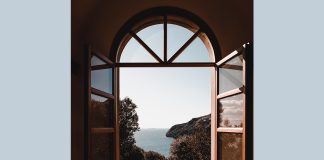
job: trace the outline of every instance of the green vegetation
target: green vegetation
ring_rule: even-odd
[[[136,111],[137,106],[132,101],[130,98],[127,97],[120,101],[121,106],[120,111],[120,128],[121,160],[210,160],[210,132],[207,128],[202,125],[192,134],[180,136],[175,139],[171,145],[170,152],[170,156],[168,159],[159,153],[152,151],[145,151],[141,148],[135,145],[134,133],[140,130],[138,122],[139,118]],[[91,125],[100,127],[103,126],[113,126],[113,103],[108,101],[100,102],[93,100],[92,99],[91,104],[93,111],[93,115],[94,119]],[[94,149],[94,159],[110,159],[113,157],[112,150],[113,143],[113,139],[112,135],[103,135],[101,136],[97,136],[93,139],[95,144]]]
[[[156,152],[152,151],[149,151],[144,153],[145,159],[146,160],[167,160],[165,159],[167,158],[162,155]]]
[[[207,132],[205,128],[204,130],[203,127],[199,127],[202,129],[191,135],[184,135],[179,137],[175,139],[171,145],[170,152],[170,156],[169,160],[210,160],[211,138],[210,132]]]
[[[120,101],[121,106],[120,117],[120,130],[121,156],[121,160],[166,160],[166,158],[160,154],[156,152],[150,151],[146,152],[142,149],[139,147],[135,145],[136,140],[135,142],[134,134],[135,132],[140,130],[140,128],[138,122],[138,117],[137,113],[135,109],[137,108],[136,104],[134,104],[130,98],[127,97]]]

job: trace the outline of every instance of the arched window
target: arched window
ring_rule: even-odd
[[[198,17],[192,16],[188,13],[181,16],[169,10],[159,10],[156,12],[143,13],[130,20],[117,36],[109,59],[93,49],[89,47],[87,52],[89,61],[88,70],[88,105],[86,115],[87,121],[86,126],[87,130],[86,151],[87,149],[86,157],[93,160],[106,159],[112,159],[119,160],[120,153],[118,116],[119,110],[119,69],[122,67],[208,67],[212,69],[212,95],[211,118],[211,160],[224,160],[228,159],[239,160],[248,160],[252,159],[253,128],[252,78],[252,49],[249,43],[244,44],[221,60],[217,41],[208,28]],[[139,21],[137,17],[141,17]]]
[[[213,51],[208,39],[207,39],[205,34],[198,29],[194,28],[186,28],[177,24],[168,23],[164,24],[154,24],[140,30],[136,33],[132,31],[128,34],[131,36],[126,43],[126,45],[122,47],[121,53],[119,61],[121,63],[166,63],[189,62],[215,62],[215,59],[213,55]]]

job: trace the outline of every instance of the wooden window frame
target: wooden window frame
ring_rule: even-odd
[[[119,69],[129,67],[205,67],[215,69],[212,73],[212,98],[211,113],[212,111],[211,134],[212,143],[211,150],[211,160],[217,160],[217,133],[227,132],[230,133],[238,133],[242,134],[243,145],[242,150],[243,156],[242,160],[253,160],[253,54],[252,45],[248,43],[233,52],[221,60],[217,62],[214,60],[216,59],[213,48],[207,36],[201,36],[205,31],[195,25],[189,24],[185,25],[181,22],[181,26],[196,26],[189,29],[195,32],[195,33],[169,60],[167,56],[167,24],[170,22],[179,23],[178,19],[171,18],[167,15],[163,15],[162,21],[154,21],[154,23],[163,23],[164,38],[163,43],[164,43],[163,47],[164,51],[163,58],[161,58],[155,54],[153,50],[146,45],[144,41],[135,34],[140,29],[138,28],[130,30],[121,42],[118,51],[117,51],[115,63],[100,53],[93,50],[88,46],[86,51],[88,58],[86,64],[88,64],[88,74],[86,78],[88,81],[88,86],[87,103],[85,118],[86,122],[86,149],[89,150],[91,142],[90,143],[92,133],[113,133],[115,138],[114,143],[115,147],[114,160],[120,160],[119,128],[119,116],[120,109],[119,98]],[[243,94],[244,105],[243,112],[243,128],[217,128],[217,105],[219,100],[228,97],[238,94]],[[89,129],[89,121],[87,121],[89,117],[89,101],[91,93],[97,95],[105,97],[114,100],[115,107],[115,128],[93,128]],[[159,62],[157,63],[124,63],[119,62],[123,48],[131,37],[134,37],[148,52],[154,58]],[[211,58],[213,62],[190,62],[174,63],[174,61],[191,43],[197,37],[202,38],[205,45],[209,43],[208,50],[210,55],[214,55]],[[238,70],[243,70],[243,86],[224,93],[219,94],[218,89],[218,76],[220,67]],[[113,94],[106,93],[90,86],[91,82],[90,75],[91,70],[107,69],[108,68],[113,68]],[[226,63],[239,54],[243,54],[243,67],[238,67],[234,65],[227,65]],[[101,65],[91,66],[90,62],[91,58],[91,55],[95,55],[107,64]],[[138,26],[144,28],[153,24],[150,22]],[[88,152],[84,155],[90,159]],[[245,55],[248,51],[250,55]],[[249,108],[245,107],[249,104]],[[250,57],[247,60],[246,57]]]

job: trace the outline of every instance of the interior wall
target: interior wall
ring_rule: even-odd
[[[72,159],[79,160],[83,159],[83,145],[84,138],[82,134],[84,130],[83,125],[83,99],[84,93],[83,86],[83,70],[85,69],[83,61],[84,48],[86,44],[91,44],[95,49],[108,56],[114,38],[121,27],[134,15],[147,9],[155,7],[167,6],[180,8],[189,11],[198,16],[207,23],[214,33],[218,41],[221,51],[223,57],[230,53],[245,43],[253,41],[253,0],[230,0],[226,1],[222,0],[160,0],[149,1],[145,0],[128,0],[118,1],[96,0],[72,0],[72,26],[71,30],[72,48],[71,47],[72,60],[77,66],[77,70],[72,77],[72,139]]]

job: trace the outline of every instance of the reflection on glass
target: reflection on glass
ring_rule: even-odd
[[[218,149],[218,154],[217,152],[218,158],[220,160],[242,160],[242,134],[236,133],[218,133],[218,143],[217,141]]]
[[[203,42],[198,36],[180,55],[173,61],[178,62],[211,62],[207,48]]]
[[[232,89],[239,88],[243,86],[243,70],[242,72],[243,66],[242,59],[242,55],[241,55],[237,57],[236,57],[229,61],[219,68],[219,93],[221,93],[232,90]]]
[[[188,29],[178,25],[171,24],[167,24],[167,49],[168,59],[172,57],[174,54],[176,52],[187,42],[194,33]],[[162,38],[161,43],[163,43],[162,40],[163,40]]]
[[[218,120],[217,118],[218,126],[221,127],[230,127],[239,128],[243,127],[242,120],[243,122],[243,98],[242,94],[241,94],[233,96],[224,98],[219,100],[218,107]]]
[[[114,158],[114,151],[113,134],[92,134],[92,154],[93,160],[113,160]]]
[[[96,56],[92,56],[91,59],[91,66],[99,65],[103,65],[106,64],[106,63],[97,57]]]
[[[162,59],[163,59],[164,52],[163,49],[164,46],[163,45],[164,33],[163,24],[156,24],[158,25],[153,25],[146,28],[145,28],[137,33],[137,34],[145,43],[147,45]]]
[[[157,63],[156,59],[140,44],[133,38],[131,38],[128,42],[123,50],[121,55],[120,62],[126,62],[131,63],[142,62],[153,63]],[[161,44],[162,43],[163,39],[161,39]]]
[[[91,73],[91,87],[92,87],[105,92],[108,93],[112,94],[112,70],[110,67],[110,69],[92,70]]]
[[[234,65],[241,66],[243,65],[243,55],[241,54],[237,56],[230,60],[231,61],[226,62],[226,64]]]
[[[114,104],[113,100],[108,99],[103,97],[92,94],[91,97],[91,119],[92,117],[91,123],[91,127],[96,128],[112,128],[114,125]]]

